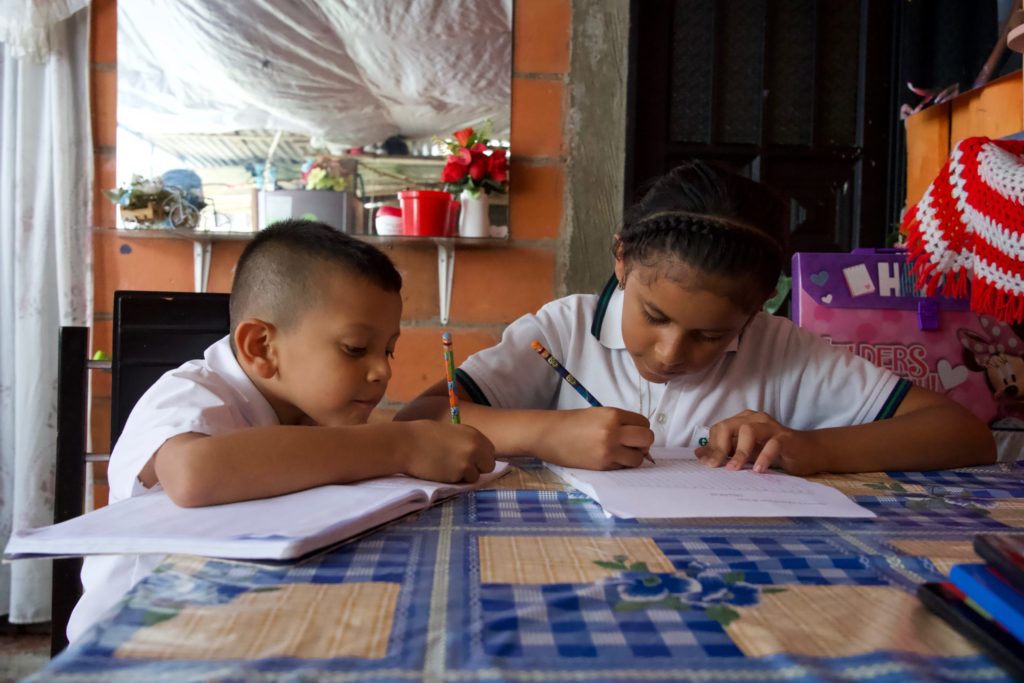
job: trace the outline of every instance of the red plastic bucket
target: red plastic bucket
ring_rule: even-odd
[[[451,196],[448,192],[425,190],[413,190],[398,192],[402,213],[402,231],[404,235],[441,237],[446,236],[449,223],[449,215]]]

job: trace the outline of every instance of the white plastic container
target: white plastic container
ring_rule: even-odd
[[[402,212],[400,208],[391,206],[382,206],[377,209],[375,216],[375,228],[378,235],[385,236],[393,236],[402,234]]]

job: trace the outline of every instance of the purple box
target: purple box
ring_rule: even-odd
[[[920,385],[958,401],[996,429],[1024,429],[1024,326],[1011,326],[969,311],[968,300],[923,296],[915,289],[915,279],[902,249],[860,249],[850,253],[796,253],[793,258],[793,295],[792,318],[797,324]]]

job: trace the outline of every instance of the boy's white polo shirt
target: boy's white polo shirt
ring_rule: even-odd
[[[892,416],[911,384],[883,369],[800,328],[787,319],[758,313],[737,341],[717,361],[701,373],[678,377],[665,384],[654,384],[642,379],[624,344],[622,334],[623,293],[612,278],[601,295],[572,295],[544,305],[535,315],[525,315],[507,327],[499,344],[468,357],[457,372],[458,382],[477,403],[511,409],[575,409],[589,407],[585,400],[557,375],[530,346],[536,338],[603,404],[643,414],[649,418],[657,446],[697,446],[711,425],[748,409],[763,411],[793,429],[811,429],[860,424]]]
[[[138,479],[141,470],[163,443],[173,436],[191,432],[209,435],[225,434],[242,428],[278,425],[279,421],[274,410],[240,367],[226,337],[208,347],[202,360],[190,361],[164,375],[141,397],[131,413],[112,453],[108,469],[110,503],[151,492]],[[88,556],[83,562],[82,577],[84,592],[68,623],[68,639],[73,642],[90,626],[117,603],[132,586],[156,567],[164,557],[159,555]]]

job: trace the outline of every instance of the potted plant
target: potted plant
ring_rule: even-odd
[[[493,192],[506,193],[508,185],[508,171],[507,150],[490,144],[491,125],[489,121],[478,130],[467,128],[455,131],[451,140],[441,142],[450,151],[440,177],[447,190],[460,198],[461,204],[459,223],[459,235],[465,237],[486,237],[490,235],[489,204],[488,195]]]

